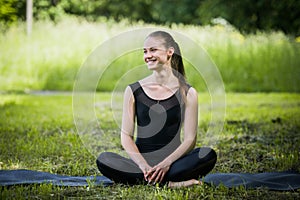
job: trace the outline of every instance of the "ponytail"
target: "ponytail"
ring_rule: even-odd
[[[186,103],[186,98],[187,90],[188,90],[186,81],[185,72],[184,66],[180,50],[178,43],[174,41],[174,46],[173,44],[174,52],[171,59],[171,64],[173,71],[173,73],[178,79],[179,80],[180,92],[182,99],[183,102]]]
[[[187,86],[183,61],[181,54],[181,52],[178,44],[169,33],[162,31],[155,31],[157,32],[153,32],[147,37],[158,37],[162,38],[165,42],[165,47],[168,48],[172,47],[174,48],[174,52],[171,58],[171,65],[173,74],[178,78],[179,82],[179,83],[181,98],[182,103],[186,103],[186,96],[188,88]]]

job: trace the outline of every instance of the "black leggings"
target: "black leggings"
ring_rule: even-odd
[[[162,182],[163,184],[169,181],[175,181],[173,182],[183,181],[191,179],[197,179],[201,176],[203,176],[210,172],[213,168],[217,160],[217,156],[214,150],[210,148],[206,147],[197,148],[192,151],[174,162],[165,176]],[[136,163],[130,159],[121,156],[115,153],[105,152],[101,153],[97,160],[97,164],[98,168],[103,175],[111,179],[116,183],[133,184],[142,184],[147,182],[144,179],[144,175]]]

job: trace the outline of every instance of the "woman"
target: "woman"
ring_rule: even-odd
[[[144,58],[149,70],[153,71],[152,75],[128,86],[125,91],[124,98],[121,135],[121,144],[131,159],[126,158],[114,153],[107,152],[101,153],[97,160],[97,165],[102,174],[116,182],[125,184],[152,183],[166,184],[170,187],[187,186],[195,184],[202,184],[197,179],[212,170],[216,162],[217,158],[215,151],[209,148],[194,148],[196,141],[196,135],[198,123],[198,95],[195,89],[186,83],[183,63],[179,47],[170,34],[162,31],[157,31],[150,34],[144,41]],[[134,135],[135,120],[137,124],[137,137],[134,143]],[[182,143],[180,140],[180,134],[182,125],[184,134]]]

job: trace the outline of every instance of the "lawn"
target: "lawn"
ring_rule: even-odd
[[[111,99],[111,93],[96,93],[95,111],[100,127],[93,127],[93,134],[79,135],[73,120],[72,93],[11,93],[7,92],[0,95],[0,147],[1,151],[0,158],[0,169],[29,169],[74,176],[101,175],[96,166],[95,161],[97,155],[103,151],[123,152],[120,144],[118,124],[115,120],[110,103]],[[291,170],[300,172],[300,94],[292,93],[226,93],[226,113],[223,130],[215,133],[215,143],[210,143],[206,132],[208,128],[211,111],[209,106],[211,97],[206,93],[199,93],[200,109],[200,118],[198,131],[197,146],[211,145],[218,153],[218,161],[212,173],[219,172],[248,172],[252,173]],[[108,187],[90,185],[89,187],[58,187],[48,184],[36,185],[1,187],[1,199],[47,199],[51,198],[60,199],[70,198],[95,199],[295,199],[300,198],[300,190],[287,192],[271,191],[263,188],[247,190],[242,187],[231,189],[206,185],[177,189],[154,186],[129,186],[116,184]]]

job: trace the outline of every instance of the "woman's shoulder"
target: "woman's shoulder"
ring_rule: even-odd
[[[190,86],[189,86],[187,91],[187,95],[198,95],[198,93],[196,89],[194,87]]]
[[[127,86],[127,88],[131,88],[131,89],[133,92],[140,87],[140,85],[139,81],[135,81],[137,82],[132,83]]]
[[[188,103],[191,102],[189,103],[195,102],[193,103],[198,102],[198,93],[196,89],[194,87],[190,86],[187,92],[187,95],[186,93]]]
[[[140,91],[142,86],[141,85],[140,81],[135,81],[137,82],[134,82],[130,84],[126,87],[125,92],[130,93],[135,95],[136,93]]]
[[[143,85],[147,85],[148,82],[150,82],[150,76],[148,76],[144,78],[130,84],[127,86],[131,88],[133,92],[139,88]]]
[[[134,84],[136,83],[132,83],[132,84],[127,85],[127,87],[126,87],[124,92],[123,95],[124,96],[124,100],[126,100],[126,101],[130,99],[135,99],[131,97],[134,97],[134,92],[133,88],[135,87]]]
[[[185,88],[186,96],[189,92],[193,93],[197,93],[196,89],[190,84],[187,82],[185,82]]]

